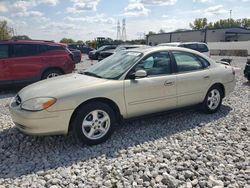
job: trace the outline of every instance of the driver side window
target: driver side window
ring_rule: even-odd
[[[147,73],[147,75],[152,76],[159,75],[170,74],[171,72],[171,61],[170,56],[168,52],[156,52],[158,53],[154,53],[148,56],[136,65],[135,70],[136,71],[141,70],[145,70]]]

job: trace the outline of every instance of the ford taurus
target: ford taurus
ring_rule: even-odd
[[[12,101],[9,108],[14,122],[19,130],[27,134],[36,135],[51,135],[66,134],[71,130],[79,140],[89,145],[96,144],[103,142],[109,138],[113,132],[116,124],[122,119],[126,119],[188,106],[199,105],[204,112],[209,113],[214,113],[220,108],[223,98],[233,91],[235,84],[235,72],[233,67],[217,63],[213,60],[200,53],[189,49],[177,47],[158,47],[135,49],[119,52],[97,63],[85,71],[38,82],[22,89]]]

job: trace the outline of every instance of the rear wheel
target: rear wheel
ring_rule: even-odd
[[[202,110],[206,113],[215,113],[220,108],[222,101],[223,93],[221,87],[217,86],[212,86],[214,87],[211,87],[207,93],[207,94],[202,104]]]
[[[45,71],[42,77],[42,79],[46,79],[55,77],[59,76],[63,74],[61,71],[55,69],[52,69]]]
[[[77,113],[73,122],[73,132],[77,139],[86,144],[89,145],[93,145],[101,143],[106,141],[111,135],[114,131],[116,118],[115,120],[115,114],[112,108],[110,108],[107,104],[100,102],[95,102],[84,105],[77,111]]]

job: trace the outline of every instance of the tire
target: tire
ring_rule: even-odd
[[[218,110],[221,106],[223,94],[222,88],[219,86],[215,86],[217,85],[213,86],[209,89],[203,102],[201,106],[202,111],[209,114],[217,112]]]
[[[247,78],[248,80],[250,83],[250,76],[249,74]]]
[[[73,121],[73,133],[74,135],[79,141],[88,145],[94,145],[99,144],[104,142],[111,136],[115,129],[115,125],[116,121],[114,110],[107,105],[107,104],[100,102],[93,102],[80,107],[80,109],[75,113],[77,113],[74,120]]]
[[[51,78],[59,76],[63,74],[61,71],[54,69],[48,69],[50,70],[45,71],[43,75],[42,76],[42,80],[45,79]]]

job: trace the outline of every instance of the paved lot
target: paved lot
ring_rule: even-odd
[[[118,127],[111,139],[100,145],[90,147],[76,143],[72,136],[59,136],[37,137],[26,136],[18,131],[14,126],[9,115],[9,111],[5,106],[16,93],[12,91],[1,91],[0,98],[0,187],[109,187],[213,187],[250,188],[250,182],[250,83],[244,78],[241,70],[237,72],[237,85],[235,91],[224,100],[222,108],[218,113],[210,115],[203,114],[196,110],[187,110],[164,115],[127,122]],[[233,65],[243,69],[247,58],[234,58]],[[77,64],[77,68],[84,68],[89,65],[83,63]]]

